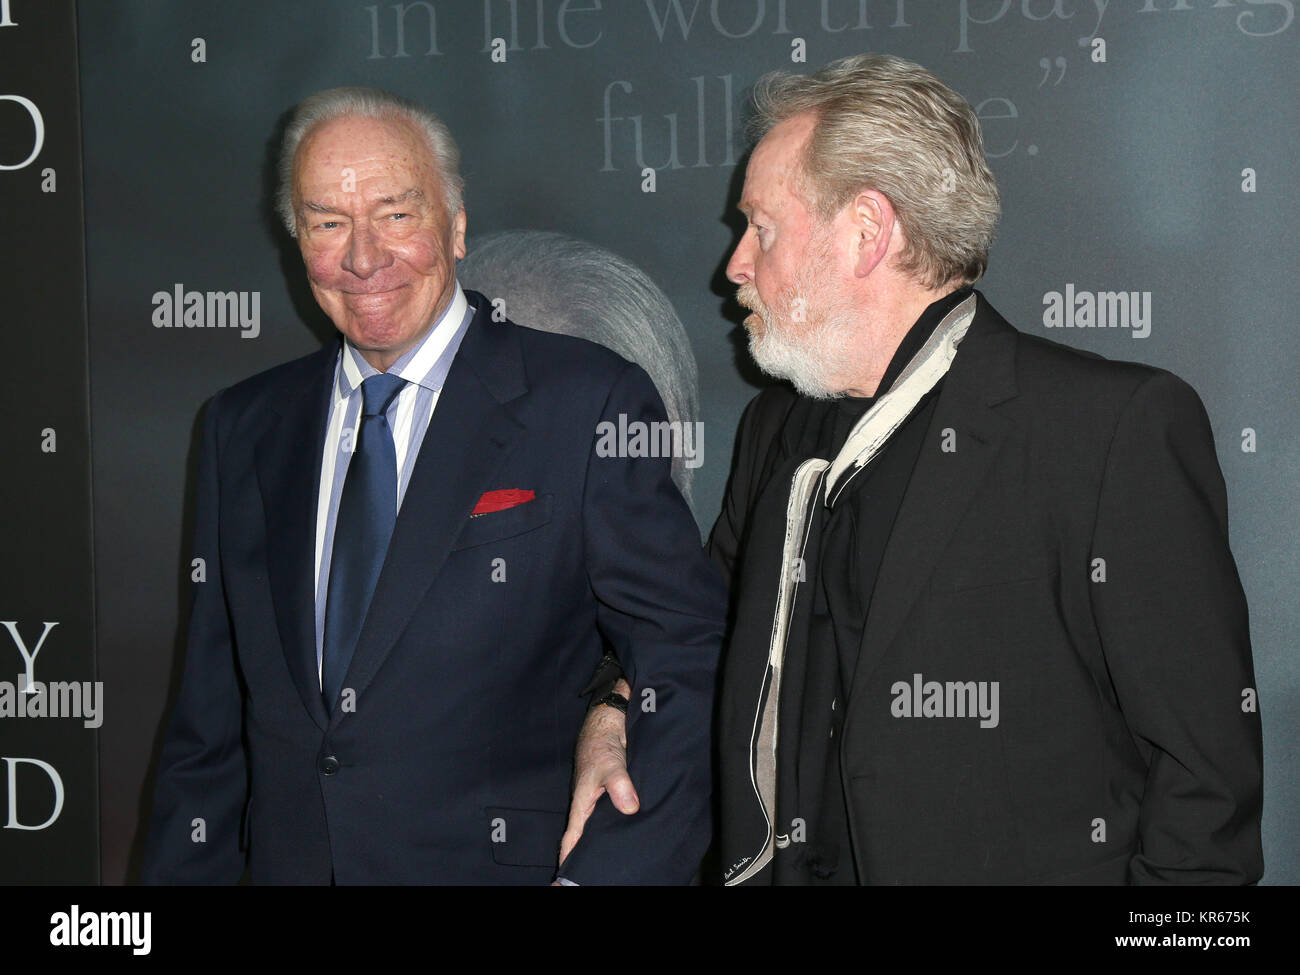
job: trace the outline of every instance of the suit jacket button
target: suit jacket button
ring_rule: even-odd
[[[340,763],[333,755],[324,757],[320,760],[319,771],[325,775],[333,775],[340,769]]]

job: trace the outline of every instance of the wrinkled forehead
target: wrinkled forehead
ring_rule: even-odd
[[[802,204],[804,195],[803,152],[812,130],[811,121],[799,116],[784,121],[773,127],[755,146],[747,167],[740,209],[748,214],[754,208],[783,206],[794,200]]]
[[[426,142],[416,127],[406,120],[345,116],[320,123],[305,135],[295,156],[294,183],[300,191],[314,186],[355,183],[391,180],[413,182],[420,184],[436,183],[436,166]]]

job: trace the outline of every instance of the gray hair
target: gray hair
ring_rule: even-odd
[[[979,121],[969,103],[923,67],[895,56],[867,54],[836,60],[809,77],[774,71],[760,79],[754,90],[755,115],[750,125],[757,139],[783,120],[812,111],[817,122],[804,152],[802,179],[812,208],[822,222],[830,219],[864,188],[876,189],[890,199],[908,242],[897,267],[926,287],[935,288],[957,277],[970,284],[983,275],[1001,207],[996,182],[986,162]]]
[[[424,135],[443,188],[448,214],[454,217],[462,207],[463,180],[459,172],[459,150],[447,126],[431,111],[416,103],[381,89],[361,87],[341,87],[322,91],[310,96],[297,105],[284,133],[278,167],[277,212],[291,236],[297,237],[296,215],[293,202],[295,157],[303,138],[316,126],[342,117],[361,117],[408,122]]]
[[[578,336],[601,344],[644,368],[657,388],[670,421],[692,422],[699,417],[697,366],[689,338],[668,297],[643,271],[627,260],[592,243],[555,233],[535,231],[504,231],[474,240],[468,256],[458,266],[458,280],[492,298],[505,298],[508,317],[518,323],[546,331]],[[680,456],[672,457],[672,477],[689,504],[693,472]]]

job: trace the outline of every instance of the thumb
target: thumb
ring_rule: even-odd
[[[606,786],[609,797],[615,808],[625,815],[635,814],[639,809],[639,797],[631,780],[626,772],[613,773],[606,782]]]

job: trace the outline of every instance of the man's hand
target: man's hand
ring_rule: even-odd
[[[639,797],[627,772],[626,757],[626,716],[612,706],[598,706],[590,711],[581,730],[575,751],[574,787],[566,831],[562,837],[559,858],[561,865],[581,837],[585,824],[600,797],[607,793],[616,809],[629,816],[639,810]],[[616,692],[629,698],[632,690],[625,680],[620,679],[615,687]]]

